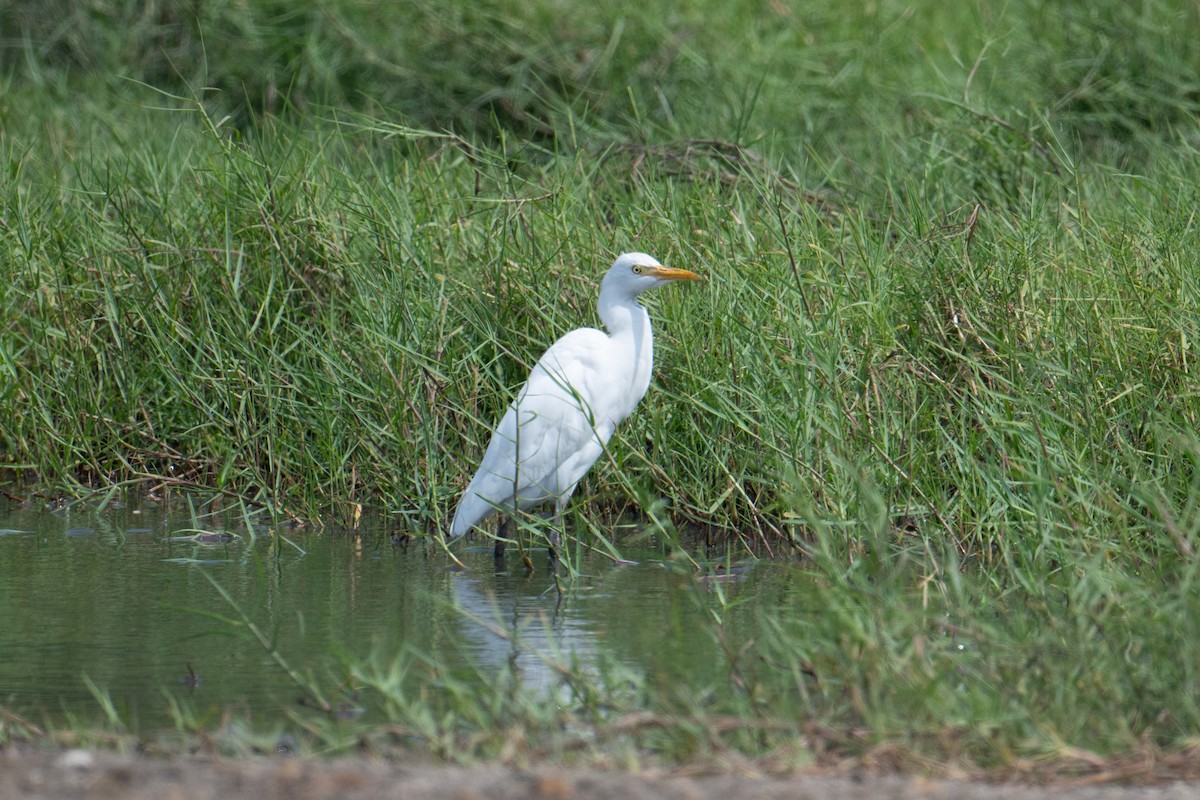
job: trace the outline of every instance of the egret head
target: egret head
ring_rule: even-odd
[[[628,296],[636,296],[647,290],[673,281],[684,280],[699,280],[700,276],[688,270],[665,267],[653,257],[641,252],[632,252],[620,255],[606,274],[602,283],[602,293],[608,290],[617,291]]]

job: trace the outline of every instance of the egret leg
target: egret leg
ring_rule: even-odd
[[[505,551],[507,542],[505,540],[509,538],[510,524],[510,518],[504,517],[499,525],[498,537],[495,542],[494,549],[494,558],[498,563],[503,561],[505,557]]]
[[[549,560],[553,566],[558,560],[557,551],[561,545],[562,538],[560,533],[565,531],[563,524],[563,519],[566,503],[564,499],[555,502],[554,521],[553,527],[547,537],[549,548]]]

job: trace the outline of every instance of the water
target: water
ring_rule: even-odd
[[[439,549],[421,541],[398,546],[382,521],[353,534],[271,528],[232,512],[213,512],[193,500],[166,507],[150,501],[97,507],[79,503],[64,510],[22,509],[0,499],[0,705],[34,722],[98,721],[104,718],[89,681],[108,695],[128,726],[146,732],[172,727],[171,699],[203,712],[247,714],[258,723],[282,720],[302,693],[238,621],[238,614],[205,576],[214,578],[295,669],[336,687],[344,660],[406,650],[429,656],[448,666],[478,665],[482,674],[514,662],[525,686],[552,690],[559,678],[538,654],[553,654],[586,666],[604,656],[659,681],[711,679],[717,658],[704,624],[712,590],[687,571],[671,568],[659,550],[623,552],[639,562],[622,567],[598,556],[590,557],[561,597],[544,565],[545,551],[534,552],[537,573],[525,577],[518,558],[509,558],[509,570],[497,572],[488,546],[455,547],[468,569],[457,570]],[[753,581],[721,586],[745,593]]]

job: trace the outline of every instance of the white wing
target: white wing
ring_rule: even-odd
[[[509,511],[516,507],[527,507],[553,498],[561,506],[574,490],[575,486],[603,451],[619,420],[621,405],[614,401],[629,367],[615,362],[620,356],[609,337],[598,329],[578,329],[562,337],[539,359],[528,380],[497,427],[478,470],[464,494],[451,527],[451,536],[461,535],[496,510]]]

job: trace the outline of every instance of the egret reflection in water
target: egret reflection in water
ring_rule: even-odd
[[[461,572],[451,582],[451,591],[460,616],[460,631],[467,656],[479,667],[498,672],[510,667],[523,687],[554,694],[565,689],[563,670],[594,665],[597,656],[596,639],[598,632],[588,619],[569,613],[570,600],[559,595],[552,584],[528,582],[501,574],[481,576]]]

